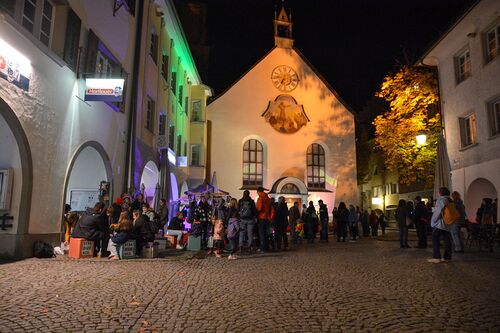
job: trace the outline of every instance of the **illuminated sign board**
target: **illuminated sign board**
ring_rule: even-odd
[[[0,77],[28,92],[31,73],[31,62],[23,55],[0,38]]]
[[[116,102],[122,102],[123,98],[123,93],[124,79],[92,79],[88,78],[86,81],[85,97],[85,101],[93,101]]]

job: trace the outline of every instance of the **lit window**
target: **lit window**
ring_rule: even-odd
[[[500,99],[498,99],[490,103],[489,108],[490,130],[491,128],[490,135],[492,136],[499,135],[500,133]]]
[[[471,114],[471,115],[461,118],[459,118],[460,123],[462,147],[466,147],[472,145],[476,143],[476,119],[475,114]]]
[[[155,107],[155,103],[152,99],[148,97],[147,99],[147,103],[146,122],[146,129],[147,129],[151,132],[153,132],[154,128],[154,118],[155,110],[154,112]]]
[[[500,24],[498,24],[492,29],[487,32],[486,33],[486,45],[487,57],[487,61],[490,61],[497,57],[499,53],[500,49]]]
[[[471,65],[470,52],[471,51],[467,50],[462,53],[456,57],[457,82],[458,83],[459,83],[471,76]]]
[[[262,143],[254,139],[250,139],[244,143],[243,150],[243,186],[262,186],[263,182],[263,147]]]
[[[191,117],[191,121],[195,122],[199,121],[203,121],[202,115],[201,100],[193,100],[192,102]]]
[[[323,148],[321,145],[314,143],[308,147],[306,157],[307,155],[307,182],[309,188],[319,188],[324,189],[326,184],[325,183],[325,153]]]

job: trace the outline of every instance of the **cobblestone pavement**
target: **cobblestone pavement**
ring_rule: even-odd
[[[249,256],[233,261],[211,257],[203,259],[182,257],[173,259],[129,260],[124,261],[35,259],[0,265],[0,332],[6,332],[212,332],[456,332],[500,332],[500,256],[496,253],[467,253],[455,256],[452,263],[433,264],[427,263],[431,251],[414,249],[400,250],[397,242],[386,242],[363,239],[356,243],[303,244],[299,249],[276,253]]]

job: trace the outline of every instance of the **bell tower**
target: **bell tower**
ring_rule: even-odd
[[[283,5],[282,6],[278,16],[276,9],[275,11],[274,24],[274,32],[275,46],[283,48],[293,48],[292,27],[293,23],[292,22],[292,15],[290,9],[288,14]]]

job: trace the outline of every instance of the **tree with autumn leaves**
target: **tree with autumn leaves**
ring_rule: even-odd
[[[438,81],[434,70],[424,67],[402,66],[398,72],[386,76],[376,96],[383,98],[390,103],[390,111],[376,117],[373,123],[375,127],[375,142],[384,154],[386,167],[390,170],[398,172],[400,183],[407,184],[418,182],[425,182],[426,188],[432,188],[434,181],[434,173],[437,154],[437,144],[441,126],[440,122]],[[427,143],[423,145],[418,145],[415,138],[418,134],[424,132],[427,136]]]

